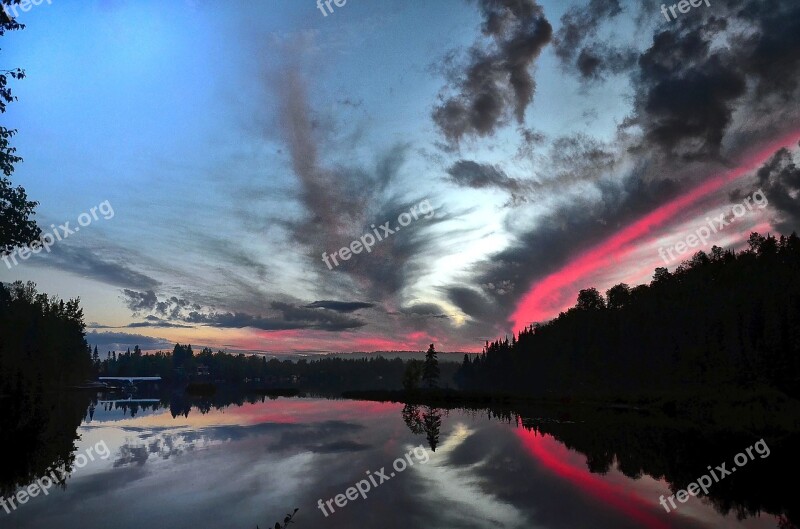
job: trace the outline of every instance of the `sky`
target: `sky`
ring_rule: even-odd
[[[671,16],[652,0],[533,1],[529,0],[348,1],[329,10],[309,0],[228,1],[216,0],[46,0],[17,15],[25,29],[2,36],[3,68],[23,67],[27,76],[11,85],[19,100],[9,105],[2,124],[19,131],[12,141],[22,159],[11,179],[38,202],[35,220],[55,240],[48,251],[0,264],[0,281],[33,281],[45,293],[82,300],[89,342],[103,351],[138,346],[149,351],[179,342],[231,351],[304,354],[388,350],[480,351],[482,343],[549,319],[575,303],[579,289],[650,283],[655,267],[673,268],[712,245],[741,250],[751,231],[788,235],[798,226],[800,173],[796,166],[799,139],[800,5],[790,0],[711,0]]]

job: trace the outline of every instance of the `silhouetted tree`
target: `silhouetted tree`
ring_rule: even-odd
[[[429,348],[426,353],[422,376],[422,380],[425,387],[429,389],[438,387],[440,373],[437,356],[434,346],[434,344],[430,344]]]
[[[577,303],[576,308],[583,310],[599,310],[605,308],[605,302],[602,296],[596,288],[590,288],[588,289],[580,290]]]
[[[431,450],[435,452],[439,442],[441,423],[442,425],[441,412],[439,409],[433,408],[426,406],[425,410],[422,414],[422,421],[425,434]]]
[[[800,280],[800,238],[795,234],[778,237],[753,233],[748,240],[748,249],[737,253],[713,247],[710,255],[700,251],[671,271],[662,267],[656,268],[651,284],[632,287],[620,283],[607,291],[605,300],[595,288],[580,290],[576,305],[547,323],[522,329],[515,339],[489,342],[481,355],[462,364],[456,377],[462,388],[539,394],[603,393],[618,394],[671,390],[707,389],[714,386],[740,386],[769,385],[793,396],[800,393]]]
[[[606,304],[609,309],[621,309],[630,301],[631,293],[631,288],[626,284],[622,283],[614,286],[606,292],[607,303]]]
[[[13,173],[15,164],[21,162],[22,158],[16,155],[16,148],[10,145],[10,141],[17,131],[0,125],[0,171],[4,174],[0,178],[0,255],[8,253],[16,247],[30,244],[40,237],[41,231],[31,218],[38,203],[27,199],[26,191],[20,186],[14,187],[8,177]],[[9,78],[19,80],[25,77],[24,70],[17,68],[9,70],[0,70],[0,113],[5,113],[7,104],[17,100],[8,84]],[[23,29],[25,26],[9,18],[5,11],[0,8],[0,37],[7,32]],[[19,4],[20,0],[2,0],[2,7]]]

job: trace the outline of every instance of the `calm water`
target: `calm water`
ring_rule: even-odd
[[[488,412],[444,411],[356,401],[284,398],[214,410],[143,403],[148,409],[100,401],[93,404],[78,428],[72,457],[96,447],[95,454],[108,454],[73,470],[64,489],[54,487],[8,514],[0,510],[0,527],[82,529],[166,527],[173,528],[269,528],[290,509],[299,508],[293,528],[614,528],[727,527],[778,528],[780,519],[763,511],[787,508],[771,489],[776,473],[795,469],[776,452],[789,441],[776,439],[767,458],[758,457],[711,489],[712,499],[691,498],[670,514],[658,502],[659,496],[672,494],[664,478],[656,479],[651,475],[698,477],[706,467],[729,459],[758,438],[728,436],[732,449],[711,438],[687,439],[687,433],[638,424],[627,428],[624,422],[600,428],[564,417],[490,417]],[[353,501],[324,517],[317,500],[329,501],[372,473],[373,477],[383,469],[389,479]],[[406,455],[413,464],[389,478],[394,461]],[[738,521],[737,510],[749,516]]]

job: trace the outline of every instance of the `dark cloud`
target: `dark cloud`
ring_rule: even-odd
[[[745,196],[750,196],[757,191],[761,191],[771,207],[778,212],[775,228],[781,233],[788,234],[800,228],[800,200],[796,197],[800,197],[800,169],[795,162],[794,155],[787,148],[781,148],[756,172],[757,181],[748,192],[735,192],[731,195],[731,199],[736,202],[740,202]]]
[[[613,46],[596,38],[598,31],[603,23],[612,20],[624,11],[618,0],[591,0],[587,5],[571,7],[561,18],[561,24],[553,39],[556,56],[565,70],[576,72],[583,81],[603,79],[607,73],[622,73],[635,65],[637,54],[632,48]]]
[[[517,180],[509,177],[500,169],[494,165],[486,164],[481,164],[473,161],[465,160],[459,160],[450,167],[447,171],[449,175],[449,181],[461,186],[477,189],[486,188],[496,188],[513,192],[520,190],[522,184]]]
[[[554,46],[556,55],[564,62],[569,62],[575,55],[587,38],[595,35],[601,23],[606,19],[615,17],[622,12],[622,8],[618,0],[591,0],[586,6],[572,6],[561,18],[561,25],[554,38]]]
[[[495,318],[497,314],[497,308],[494,304],[492,299],[485,296],[479,291],[472,288],[459,286],[448,288],[448,294],[453,303],[461,309],[467,315],[480,321],[485,320],[491,320]]]
[[[647,182],[632,176],[620,183],[602,180],[595,183],[601,195],[600,200],[588,199],[572,200],[539,219],[534,226],[520,233],[509,247],[495,254],[476,267],[475,288],[453,287],[448,290],[449,297],[464,313],[479,321],[502,324],[510,311],[514,309],[514,301],[524,295],[535,281],[558,269],[588,247],[607,237],[676,195],[681,188],[670,180]],[[474,330],[488,332],[484,326]]]
[[[530,72],[531,66],[552,37],[552,27],[545,17],[540,6],[534,0],[477,0],[484,19],[482,33],[487,40],[482,39],[475,43],[467,54],[466,64],[458,68],[451,66],[456,61],[451,54],[445,73],[449,80],[440,102],[434,109],[432,116],[434,121],[449,142],[456,143],[464,136],[487,136],[514,117],[520,125],[524,120],[524,114],[533,98],[536,84]]]
[[[297,329],[317,329],[329,331],[339,331],[361,327],[366,324],[358,320],[341,320],[337,321],[333,318],[324,319],[320,318],[313,320],[302,320],[295,315],[290,321],[281,318],[258,316],[241,312],[215,312],[208,314],[204,314],[197,312],[190,312],[183,321],[216,327],[230,329],[242,329],[246,327],[268,331],[277,331]]]
[[[635,169],[615,177],[626,158],[623,152],[583,136],[555,140],[548,161],[549,173],[536,176],[543,188],[561,189],[565,184],[587,182],[595,186],[600,196],[556,205],[557,209],[537,219],[535,226],[519,230],[514,243],[476,268],[480,293],[458,291],[451,297],[467,314],[491,314],[496,303],[508,308],[508,294],[517,300],[535,281],[556,270],[590,246],[676,196],[678,188],[694,185],[702,177],[731,165],[726,156],[788,131],[796,122],[800,67],[800,4],[788,1],[757,2],[734,0],[718,1],[712,10],[699,10],[670,24],[660,26],[631,68],[633,84],[633,112],[620,128],[620,146],[631,146],[627,151],[635,156]],[[601,24],[617,15],[614,2],[608,2],[605,9],[571,9],[556,38],[562,59],[567,60],[584,76],[596,77],[609,68],[621,71],[630,64],[629,49],[587,45]],[[796,227],[796,167],[788,153],[780,153],[759,172],[759,184],[780,215],[783,232]],[[606,58],[622,50],[618,64],[609,66]],[[664,175],[680,175],[681,182],[669,180]]]
[[[391,187],[399,181],[400,173],[410,150],[410,144],[398,144],[380,155],[373,167],[337,166],[321,162],[320,149],[330,144],[331,132],[317,129],[313,126],[312,109],[307,99],[306,79],[296,68],[290,67],[274,81],[275,91],[280,101],[280,129],[290,154],[292,166],[300,185],[299,198],[306,212],[304,218],[284,222],[294,241],[308,249],[307,256],[327,279],[335,291],[353,291],[354,286],[366,298],[383,299],[396,293],[421,273],[425,266],[419,259],[422,250],[435,247],[439,235],[432,235],[430,227],[442,220],[441,213],[432,219],[419,218],[411,225],[377,242],[371,251],[356,255],[329,271],[321,258],[323,252],[330,253],[349,245],[363,235],[373,233],[373,228],[389,221],[392,228],[397,227],[398,216],[423,203],[422,197],[415,201],[392,192]]]
[[[174,296],[172,296],[161,301],[153,290],[142,292],[129,289],[122,289],[123,300],[130,310],[135,314],[153,312],[170,319],[177,319],[189,309],[200,310],[200,305]],[[163,320],[150,314],[146,319],[153,322],[159,321]]]
[[[795,104],[796,100],[792,96],[796,94],[800,77],[800,4],[792,0],[779,1],[775,0],[761,1],[749,0],[738,11],[740,18],[751,23],[758,31],[752,34],[742,37],[737,50],[745,53],[735,58],[741,61],[744,69],[757,83],[756,96],[763,97],[777,94],[784,103]],[[735,7],[741,2],[732,2]]]
[[[385,200],[383,208],[366,222],[367,228],[360,233],[372,233],[371,226],[379,226],[389,222],[388,227],[396,231],[375,244],[370,253],[362,252],[347,261],[340,261],[340,265],[334,271],[354,278],[364,291],[366,298],[384,300],[398,293],[406,286],[425,273],[437,249],[453,238],[453,232],[441,231],[434,233],[431,228],[455,216],[445,215],[438,206],[430,205],[434,216],[430,218],[421,215],[405,228],[399,226],[397,220],[400,215],[408,212],[414,204],[404,201],[398,197],[390,197]],[[327,243],[326,247],[334,251],[340,246]],[[383,234],[383,229],[378,229],[378,234]]]
[[[360,309],[370,308],[375,306],[373,303],[361,302],[331,301],[332,300],[319,300],[304,306],[307,308],[323,308],[341,312],[350,313]]]
[[[306,80],[296,68],[287,68],[274,82],[280,103],[280,128],[289,150],[293,170],[300,183],[300,199],[307,210],[308,216],[301,221],[290,225],[294,236],[300,242],[311,244],[330,239],[339,240],[363,228],[363,214],[375,205],[375,197],[381,195],[404,159],[406,146],[397,146],[380,162],[373,173],[359,168],[337,167],[330,168],[322,165],[319,152],[320,147],[325,145],[324,133],[315,128],[312,110],[308,102]]]
[[[221,328],[252,328],[270,331],[277,330],[312,329],[331,331],[340,331],[358,328],[366,325],[363,321],[342,316],[335,313],[321,313],[312,309],[305,309],[282,303],[274,303],[275,308],[282,312],[283,316],[267,316],[255,315],[239,312],[221,312],[201,313],[192,311],[183,320],[187,322]]]
[[[165,339],[121,332],[98,332],[94,331],[86,334],[86,339],[90,346],[96,346],[100,349],[107,350],[123,350],[138,345],[145,350],[149,350],[163,348],[167,348],[171,346],[171,342]]]
[[[169,328],[191,328],[193,326],[174,323],[172,323],[152,315],[144,317],[145,321],[139,322],[133,322],[123,326],[113,326],[105,325],[93,322],[87,324],[87,328],[98,329],[109,329],[132,328],[160,327]],[[131,292],[134,299],[143,293]],[[144,307],[139,307],[138,313],[146,310],[151,310]]]
[[[152,316],[149,316],[145,319],[148,321],[130,323],[125,327],[132,328],[143,328],[147,327],[162,328],[193,328],[192,326],[168,322]]]
[[[657,71],[661,68],[662,54],[669,53],[668,61],[674,62],[676,50],[682,47],[674,41],[675,35],[661,34],[651,49],[642,58],[642,79],[647,79],[649,85],[647,91],[640,94],[639,109],[647,115],[645,139],[671,153],[682,151],[687,159],[699,156],[717,156],[727,127],[731,122],[736,100],[744,94],[746,89],[746,79],[730,61],[714,55],[704,57],[701,63],[677,73],[672,71],[663,76]],[[697,43],[700,50],[690,49],[692,54],[708,47],[710,42]],[[689,56],[684,59],[691,64],[693,57]],[[654,76],[648,77],[648,72],[654,72]]]
[[[599,141],[585,134],[579,133],[573,135],[556,138],[552,143],[546,161],[547,173],[538,178],[537,183],[533,186],[536,191],[564,190],[568,187],[583,182],[595,182],[612,173],[617,161],[618,153],[609,145]]]
[[[87,328],[94,329],[110,329],[119,328],[117,327],[101,324],[97,322],[88,322],[86,325]]]
[[[145,290],[157,287],[159,282],[143,273],[132,270],[122,258],[102,258],[92,251],[81,247],[71,246],[63,242],[52,246],[50,254],[42,253],[43,259],[39,260],[35,259],[30,261],[33,264],[40,264],[59,269],[114,286]]]
[[[542,145],[546,139],[544,134],[535,130],[520,126],[518,131],[521,137],[521,141],[515,156],[516,159],[532,159],[534,155],[536,148]]]
[[[130,324],[131,327],[183,327],[187,324],[204,325],[222,328],[252,328],[267,330],[313,329],[332,331],[350,330],[367,325],[363,321],[340,314],[348,306],[342,305],[338,311],[319,307],[300,306],[285,302],[275,301],[270,304],[271,309],[268,314],[253,314],[242,311],[220,311],[173,296],[161,302],[153,291],[139,292],[126,289],[123,292],[128,306],[134,313],[153,312],[144,319],[147,321]],[[155,315],[160,314],[163,318]]]
[[[575,66],[581,77],[585,80],[603,80],[607,73],[618,74],[628,71],[633,67],[639,55],[633,49],[623,49],[606,44],[598,43],[593,46],[582,49],[575,60]]]
[[[149,290],[145,292],[140,292],[128,289],[122,289],[126,304],[133,313],[147,312],[155,310],[158,303],[157,296],[153,290]]]
[[[272,307],[282,313],[285,322],[300,324],[308,328],[332,331],[353,329],[366,325],[366,323],[360,320],[342,315],[334,311],[312,309],[283,302],[273,302]]]
[[[651,46],[639,58],[638,69],[634,74],[634,115],[623,124],[623,128],[634,127],[644,133],[637,152],[655,149],[674,159],[716,159],[724,157],[723,145],[732,152],[787,129],[798,113],[796,102],[800,75],[800,4],[790,0],[750,1],[720,0],[710,9],[697,10],[690,16],[680,18],[654,35]]]
[[[440,306],[434,303],[417,303],[401,309],[398,313],[409,316],[429,318],[446,319],[448,317]]]

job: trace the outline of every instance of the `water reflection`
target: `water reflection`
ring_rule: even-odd
[[[556,475],[624,513],[644,527],[669,527],[649,512],[653,498],[674,494],[706,473],[721,460],[733,461],[735,454],[744,452],[761,438],[751,430],[734,431],[686,426],[679,428],[666,417],[653,417],[615,411],[595,412],[581,420],[570,420],[568,415],[560,419],[538,415],[526,417],[506,409],[488,410],[488,418],[515,423],[517,436],[529,454]],[[791,479],[800,469],[800,464],[793,449],[799,445],[800,437],[797,433],[773,431],[766,438],[774,449],[767,456],[763,453],[743,472],[714,483],[703,501],[711,504],[718,513],[740,520],[751,520],[765,513],[774,515],[781,529],[796,529],[800,516]],[[438,442],[442,411],[407,404],[400,414],[412,434],[425,434],[433,450]],[[629,482],[615,483],[603,478],[614,471],[631,480],[647,478],[652,482],[664,482],[663,490],[647,499],[629,495]],[[574,450],[585,456],[585,462],[575,462],[569,451]],[[689,515],[696,509],[678,504],[682,515]],[[772,453],[779,453],[778,458],[765,459]],[[428,422],[424,417],[435,417]]]
[[[731,457],[756,440],[754,432],[703,430],[653,417],[609,412],[576,413],[572,410],[446,410],[425,406],[318,399],[240,397],[231,401],[187,398],[180,395],[139,396],[129,399],[71,394],[26,402],[34,421],[20,407],[3,413],[3,440],[15,441],[15,452],[6,451],[0,471],[6,495],[102,439],[114,456],[74,471],[65,488],[33,499],[10,514],[0,513],[0,527],[13,520],[14,527],[127,528],[176,526],[201,528],[269,526],[289,508],[300,507],[293,527],[438,528],[466,527],[551,528],[793,527],[798,515],[788,479],[799,468],[793,452],[798,436],[774,431],[765,437],[772,452],[768,458],[755,460],[741,472],[713,485],[706,499],[693,498],[674,513],[665,513],[657,499],[682,487],[702,474],[707,466]],[[317,508],[318,500],[332,498],[363,478],[366,471],[384,468],[422,442],[431,448],[430,462],[410,468],[326,518]],[[15,424],[27,426],[10,435]]]
[[[77,432],[91,399],[84,395],[75,393],[56,395],[42,392],[36,393],[25,392],[7,396],[0,401],[0,444],[3,448],[0,466],[0,494],[5,497],[22,487],[49,473],[56,467],[72,465],[78,437]]]
[[[447,413],[447,410],[442,410],[428,406],[422,406],[414,404],[407,404],[403,407],[402,414],[403,420],[413,434],[425,434],[427,442],[431,450],[435,452],[439,442],[440,430],[442,422],[442,412]]]

